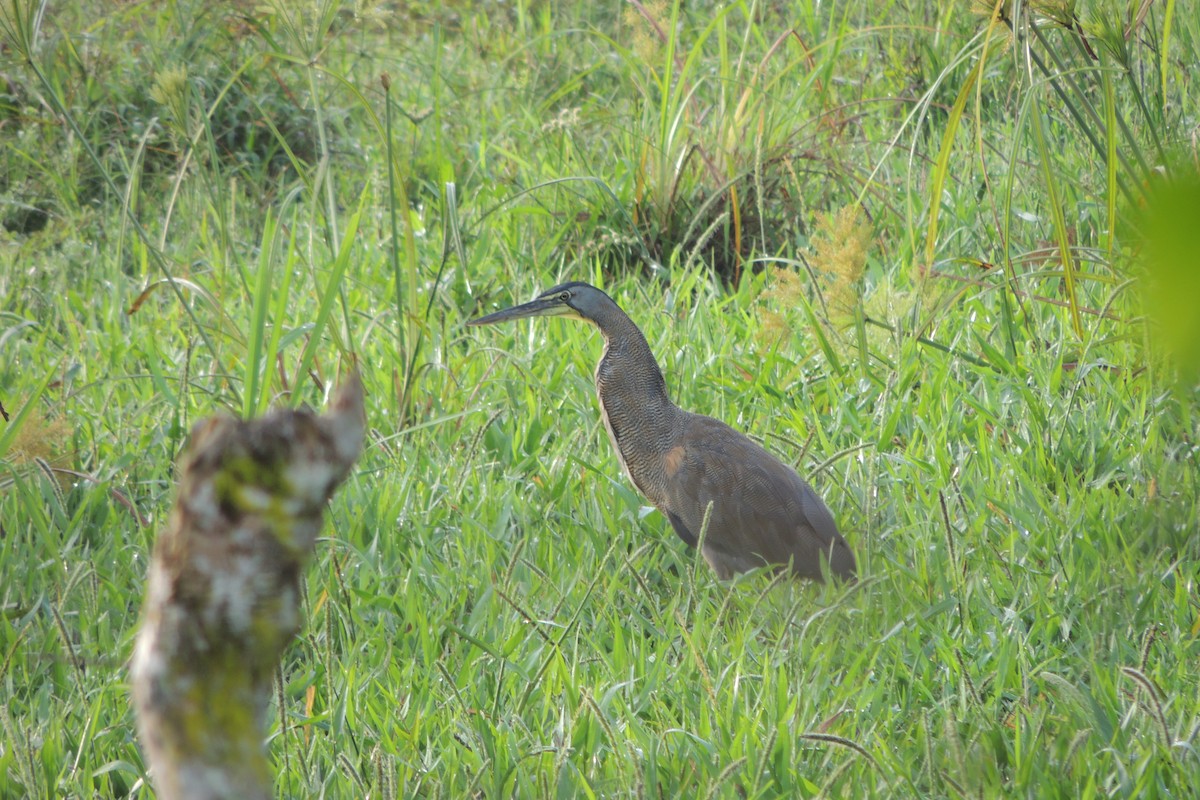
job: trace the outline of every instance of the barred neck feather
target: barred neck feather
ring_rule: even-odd
[[[686,413],[673,404],[667,395],[665,380],[643,334],[622,310],[612,302],[593,320],[606,339],[605,351],[596,372],[595,379],[606,428],[623,465],[634,484],[654,503],[660,500],[663,480],[663,458],[678,437],[680,428]]]

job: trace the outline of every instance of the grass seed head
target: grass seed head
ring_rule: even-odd
[[[858,205],[847,205],[832,214],[822,214],[818,219],[809,250],[809,260],[813,267],[825,275],[824,290],[830,321],[836,325],[846,323],[852,318],[854,309],[861,300],[861,280],[865,271],[872,234],[871,227]]]

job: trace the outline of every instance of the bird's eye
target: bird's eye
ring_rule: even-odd
[[[568,301],[571,297],[571,293],[568,291],[563,291],[560,295],[559,299],[564,302]]]

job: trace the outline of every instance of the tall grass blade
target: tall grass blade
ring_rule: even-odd
[[[939,148],[929,179],[929,202],[924,264],[926,269],[931,269],[935,261],[934,256],[938,233],[939,217],[943,199],[942,195],[949,170],[949,164],[955,138],[967,101],[972,95],[973,88],[980,75],[980,70],[984,62],[980,61],[971,69],[959,91],[948,117]]]
[[[248,348],[245,364],[247,389],[243,396],[243,418],[249,419],[265,410],[266,386],[269,382],[266,376],[272,366],[264,358],[264,342],[274,274],[275,249],[277,222],[271,210],[267,209],[263,225],[257,268],[257,279],[251,299],[251,315]]]
[[[297,381],[302,380],[310,371],[319,344],[328,325],[328,321],[338,298],[342,296],[340,291],[342,279],[350,262],[351,253],[355,249],[358,226],[369,194],[369,188],[365,187],[360,195],[358,208],[348,219],[345,232],[338,252],[321,293],[317,313],[300,359],[297,374]],[[296,392],[292,396],[292,405],[298,405],[301,401],[304,393]]]
[[[1058,177],[1047,144],[1042,111],[1037,96],[1031,96],[1032,105],[1031,112],[1033,123],[1032,127],[1037,145],[1040,163],[1047,193],[1047,202],[1053,221],[1055,236],[1058,247],[1072,327],[1078,337],[1083,338],[1083,328],[1076,293],[1076,279],[1074,259],[1070,242],[1070,233],[1068,229],[1057,185]]]

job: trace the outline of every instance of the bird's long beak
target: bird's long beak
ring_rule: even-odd
[[[505,309],[468,321],[467,326],[478,326],[494,324],[516,319],[538,316],[559,316],[564,315],[575,316],[576,312],[558,297],[558,296],[546,298],[538,298],[526,303]]]

